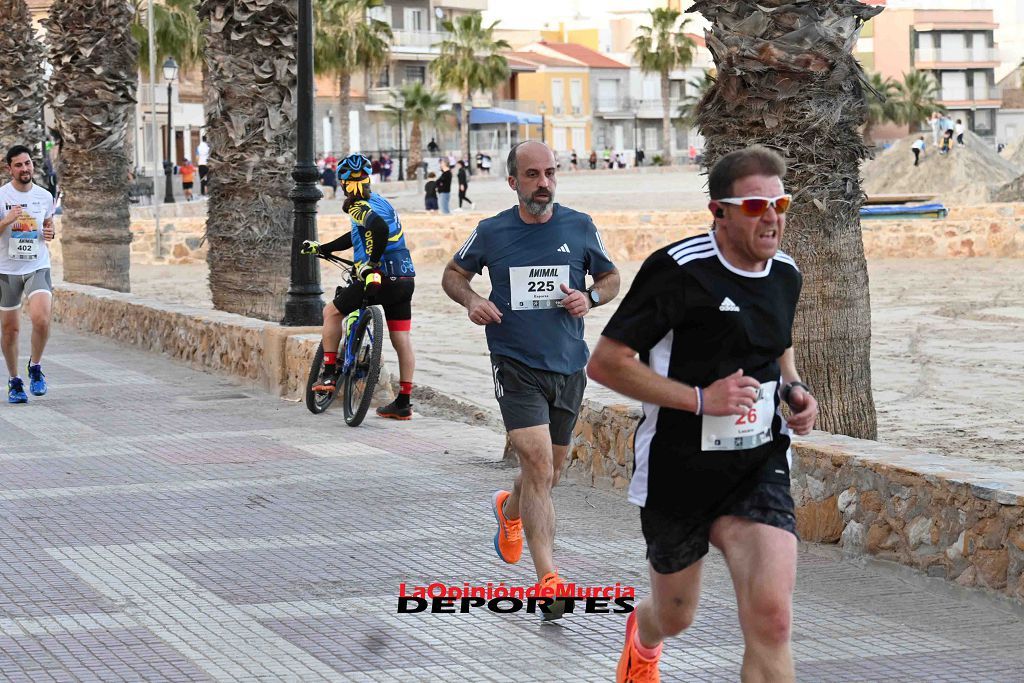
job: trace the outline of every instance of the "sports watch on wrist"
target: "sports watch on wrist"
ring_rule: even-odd
[[[592,306],[596,306],[600,304],[601,300],[600,293],[592,287],[588,289],[587,288],[586,292],[590,301]]]

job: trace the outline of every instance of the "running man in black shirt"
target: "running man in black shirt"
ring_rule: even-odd
[[[802,277],[793,260],[780,250],[790,198],[783,188],[784,160],[764,147],[751,147],[723,156],[710,171],[709,187],[714,225],[711,233],[686,239],[655,252],[645,261],[631,288],[605,328],[587,369],[591,378],[643,403],[644,415],[636,431],[634,468],[628,500],[641,507],[641,523],[648,550],[652,595],[639,603],[627,622],[625,644],[618,668],[618,682],[643,683],[658,681],[657,663],[663,639],[680,633],[693,622],[697,606],[703,557],[712,543],[724,553],[732,578],[745,642],[742,681],[794,681],[790,634],[797,551],[794,505],[789,486],[789,433],[806,434],[813,428],[818,404],[796,371],[791,333]],[[780,409],[787,402],[792,414],[786,421]]]

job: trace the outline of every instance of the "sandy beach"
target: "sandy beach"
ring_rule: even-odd
[[[1015,469],[1024,469],[1024,299],[1024,263],[1007,259],[928,260],[892,259],[869,263],[873,317],[872,360],[873,390],[877,407],[880,441],[918,450],[973,458]],[[483,332],[469,323],[460,308],[445,297],[440,288],[441,265],[420,266],[415,302],[414,342],[424,359],[435,359],[434,368],[444,367],[462,355],[483,357]],[[206,264],[132,266],[132,290],[141,297],[211,308]],[[593,345],[614,306],[596,309],[587,326],[587,340]],[[489,379],[480,370],[478,403],[495,409],[487,390]],[[613,393],[592,385],[587,394],[599,400],[621,402]],[[619,264],[627,287],[640,264]],[[324,270],[325,283],[333,289],[335,274]],[[470,364],[458,369],[472,377],[476,369]],[[451,325],[466,328],[453,338]],[[55,282],[61,281],[60,268],[54,270]],[[429,385],[430,378],[421,374],[418,380]]]

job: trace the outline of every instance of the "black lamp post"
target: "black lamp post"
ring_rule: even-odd
[[[471,150],[472,136],[472,124],[471,120],[473,107],[471,102],[466,104],[467,135],[466,168],[468,175],[473,175],[473,170],[474,164]]]
[[[165,180],[165,192],[164,203],[175,203],[173,191],[172,178],[174,165],[172,160],[174,152],[172,138],[173,131],[172,124],[172,84],[177,75],[178,67],[173,57],[168,57],[162,67],[164,77],[167,82],[168,131],[167,136],[167,155],[164,160]]]
[[[637,168],[640,165],[637,159],[637,153],[639,152],[638,139],[638,118],[636,113],[634,111],[634,126],[633,130],[634,134],[634,164]]]
[[[403,181],[405,178],[404,174],[403,133],[403,110],[401,104],[400,102],[396,108],[398,120],[398,161],[399,165],[398,176],[398,181]]]
[[[546,143],[545,137],[546,133],[545,129],[546,127],[545,118],[546,110],[546,106],[544,102],[541,102],[539,105],[538,110],[541,116],[541,142]]]
[[[297,101],[297,157],[292,173],[295,184],[289,195],[294,207],[293,236],[291,252],[291,271],[290,286],[286,297],[282,326],[310,326],[323,324],[320,275],[316,257],[299,254],[303,240],[317,240],[316,221],[317,202],[323,197],[316,184],[318,174],[313,155],[314,141],[312,122],[314,109],[313,62],[313,19],[312,0],[298,0]]]

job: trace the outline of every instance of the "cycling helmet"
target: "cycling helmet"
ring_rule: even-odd
[[[341,160],[338,164],[337,171],[339,180],[359,179],[362,175],[368,177],[371,173],[372,166],[370,160],[361,154],[355,153]]]
[[[367,199],[370,195],[370,187],[371,161],[361,154],[353,154],[339,161],[337,168],[338,179],[343,191],[346,196],[358,199]]]

